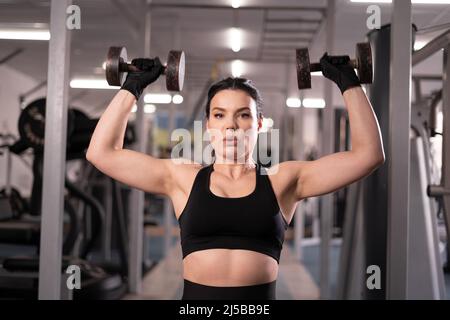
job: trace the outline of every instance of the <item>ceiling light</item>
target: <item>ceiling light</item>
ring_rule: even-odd
[[[96,79],[74,79],[70,81],[70,87],[73,88],[94,89],[114,89],[118,90],[119,86],[110,86],[107,82],[106,80]]]
[[[289,97],[288,99],[287,97],[286,103],[287,107],[295,108],[299,108],[301,105],[301,100],[299,98],[293,97]]]
[[[307,98],[303,100],[302,105],[306,108],[324,108],[325,106],[325,102],[323,99],[319,99]]]
[[[50,34],[49,30],[45,30],[29,29],[30,30],[22,29],[4,29],[0,30],[0,39],[23,40],[49,40],[50,38]]]
[[[175,104],[181,104],[183,101],[183,96],[179,95],[180,94],[175,94],[172,98],[172,102]]]
[[[238,28],[231,28],[230,31],[230,46],[233,52],[239,52],[241,49],[241,30]]]
[[[144,96],[144,102],[147,103],[166,104],[167,104],[171,103],[172,99],[171,95],[169,94],[155,94],[149,93]]]
[[[232,73],[233,77],[239,77],[242,75],[243,71],[243,62],[240,60],[234,60],[231,65]]]

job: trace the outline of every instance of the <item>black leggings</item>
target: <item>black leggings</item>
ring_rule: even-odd
[[[192,282],[188,280],[184,279],[184,284],[182,300],[275,300],[276,296],[275,292],[276,286],[276,281],[273,282],[255,285],[231,287],[221,287],[204,285]]]

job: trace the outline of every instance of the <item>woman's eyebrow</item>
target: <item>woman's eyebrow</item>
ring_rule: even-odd
[[[226,111],[226,109],[221,107],[215,107],[211,110],[213,111],[218,110],[222,111]],[[235,111],[238,112],[244,110],[250,110],[250,108],[248,107],[241,107],[243,108],[239,108],[239,109]]]

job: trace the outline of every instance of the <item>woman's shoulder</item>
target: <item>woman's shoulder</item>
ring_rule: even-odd
[[[303,164],[303,161],[284,161],[265,168],[265,172],[268,177],[272,182],[277,184],[283,189],[290,185],[298,180],[299,173]]]
[[[169,168],[171,175],[175,177],[176,178],[182,178],[187,174],[195,174],[203,168],[206,167],[203,165],[193,160],[185,158],[177,158],[175,159],[166,159],[168,160]]]
[[[189,159],[183,158],[178,158],[176,159],[169,159],[169,168],[173,183],[172,186],[176,189],[180,189],[184,191],[190,190],[193,181],[200,170],[206,166],[199,163]]]
[[[277,163],[270,166],[262,166],[266,169],[265,170],[269,176],[276,176],[291,175],[293,171],[295,171],[301,167],[303,162],[304,161],[285,161],[283,162]]]

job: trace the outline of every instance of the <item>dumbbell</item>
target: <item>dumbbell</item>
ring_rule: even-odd
[[[125,47],[110,47],[107,54],[106,67],[106,78],[109,85],[114,86],[121,86],[125,80],[128,72],[133,71],[140,71],[135,67],[127,62],[127,51]],[[163,74],[166,76],[166,88],[170,91],[181,91],[184,83],[185,63],[185,55],[183,51],[179,51],[171,50],[168,55],[167,64],[164,68]]]
[[[357,43],[356,48],[356,58],[348,60],[345,56],[330,56],[333,64],[342,64],[347,63],[356,69],[361,83],[365,84],[373,82],[373,71],[371,47],[369,43]],[[297,75],[298,89],[304,89],[311,88],[311,72],[322,71],[320,63],[310,63],[308,48],[300,48],[296,50],[296,59]]]

